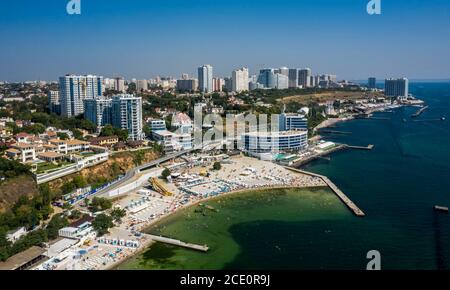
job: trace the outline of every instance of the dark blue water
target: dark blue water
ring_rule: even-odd
[[[233,227],[230,232],[243,250],[227,268],[332,269],[364,269],[367,263],[366,254],[369,250],[379,250],[382,257],[382,269],[450,269],[450,215],[435,212],[432,208],[436,205],[450,206],[450,121],[425,121],[450,116],[450,83],[411,83],[411,93],[427,102],[430,108],[415,121],[410,117],[418,108],[401,108],[392,113],[379,113],[378,116],[386,117],[390,120],[356,120],[338,124],[336,130],[353,132],[351,135],[327,136],[329,140],[355,145],[375,144],[374,151],[347,151],[334,154],[330,162],[320,161],[307,165],[305,169],[328,176],[367,214],[367,218],[328,219],[325,214],[322,221],[295,223],[284,223],[268,221],[251,224],[240,224]],[[272,243],[267,242],[267,233],[273,234],[283,251],[275,251]]]
[[[281,195],[257,199],[252,195],[213,205],[220,210],[216,217],[200,218],[201,222],[192,224],[192,215],[180,215],[177,221],[168,224],[166,229],[176,229],[168,235],[195,241],[194,235],[212,246],[212,250],[206,255],[180,249],[173,249],[167,253],[167,249],[150,249],[148,257],[139,258],[133,267],[147,269],[147,260],[152,260],[157,266],[187,269],[365,269],[368,262],[366,256],[369,250],[378,250],[381,254],[382,269],[450,269],[450,215],[433,211],[435,205],[450,206],[450,121],[428,121],[450,116],[450,83],[412,83],[411,92],[428,103],[430,108],[415,121],[411,116],[418,108],[400,108],[391,113],[378,113],[389,120],[355,120],[338,124],[336,130],[353,132],[351,135],[329,136],[329,140],[355,145],[375,144],[373,151],[347,150],[332,155],[331,161],[318,161],[308,165],[305,169],[328,176],[368,215],[364,218],[356,218],[338,199],[332,202],[323,195],[308,198],[295,196],[288,199]],[[165,258],[164,262],[153,261],[153,256]]]

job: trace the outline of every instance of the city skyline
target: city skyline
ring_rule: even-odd
[[[228,77],[235,68],[248,67],[251,75],[266,67],[313,68],[313,72],[337,74],[341,79],[362,80],[371,75],[380,79],[408,75],[410,79],[450,79],[450,56],[446,53],[450,48],[450,41],[441,36],[447,34],[450,21],[446,16],[450,10],[450,3],[442,0],[428,1],[384,1],[382,15],[371,16],[366,13],[366,1],[331,1],[327,0],[309,1],[282,0],[275,8],[269,1],[217,1],[213,3],[203,0],[161,2],[136,0],[132,1],[82,1],[82,15],[68,15],[65,9],[66,1],[54,2],[33,2],[21,0],[9,3],[0,13],[0,31],[6,40],[0,49],[0,81],[54,80],[63,72],[82,74],[93,73],[106,76],[122,75],[126,78],[147,79],[158,74],[177,77],[183,73],[196,74],[195,70],[200,64],[211,63],[215,69],[215,75]],[[420,42],[411,38],[411,33],[420,36]]]

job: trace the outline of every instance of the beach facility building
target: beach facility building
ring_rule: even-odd
[[[268,132],[252,132],[246,133],[241,136],[242,146],[243,146],[242,150],[250,155],[261,158],[266,157],[269,155],[273,158],[280,152],[295,152],[302,151],[308,148],[308,131],[292,131]]]

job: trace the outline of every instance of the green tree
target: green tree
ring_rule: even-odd
[[[111,175],[115,177],[120,175],[122,172],[122,171],[119,164],[117,162],[113,162],[110,168],[111,172]]]
[[[100,134],[100,136],[107,136],[105,137],[114,136],[118,136],[118,137],[120,141],[124,141],[128,140],[128,131],[123,129],[117,128],[115,128],[111,125],[106,125],[106,126],[102,128],[102,130]]]
[[[90,203],[89,205],[89,209],[90,211],[96,213],[94,212],[104,211],[108,209],[112,208],[112,202],[109,200],[105,198],[98,197],[94,197]]]
[[[113,136],[114,134],[114,130],[113,126],[108,124],[109,125],[104,126],[101,131],[100,136],[109,137],[109,136]]]
[[[116,223],[117,222],[121,222],[121,219],[126,216],[126,211],[124,209],[116,208],[111,211],[110,215]]]
[[[69,218],[72,220],[76,220],[81,218],[82,217],[82,213],[78,210],[72,210],[70,213]]]
[[[110,228],[114,226],[112,217],[105,214],[99,214],[93,221],[92,223],[93,229],[97,232],[98,236],[102,236],[108,233]]]
[[[33,246],[40,245],[43,243],[48,241],[47,231],[45,230],[40,229],[40,230],[33,231],[29,233],[25,236],[20,239],[12,245],[10,250],[9,253],[11,256],[23,251]]]
[[[134,151],[133,158],[134,156],[133,161],[135,165],[135,166],[139,166],[140,165],[144,162],[145,156],[145,152],[141,151],[136,151],[135,153]]]
[[[6,238],[7,228],[5,227],[0,227],[0,261],[5,261],[9,256],[9,251],[10,243]]]
[[[147,137],[151,137],[152,135],[152,131],[150,127],[151,126],[145,125],[144,124],[143,130],[145,134]]]
[[[166,128],[171,129],[172,127],[172,116],[170,115],[165,118]]]
[[[57,137],[62,140],[66,140],[70,139],[69,135],[67,133],[63,133],[59,132],[58,134],[57,132]]]
[[[222,167],[220,162],[215,162],[213,165],[213,169],[217,171],[221,170]]]
[[[22,128],[22,131],[31,134],[35,134],[35,135],[44,133],[46,129],[47,128],[43,125],[38,123],[35,124],[30,126],[26,126]]]
[[[74,184],[75,188],[82,188],[87,187],[88,184],[85,178],[81,175],[77,175],[73,178],[72,183]]]
[[[157,142],[153,142],[152,145],[153,150],[158,153],[163,153],[164,151],[164,146],[161,144]]]
[[[48,238],[51,240],[56,239],[59,235],[59,230],[62,228],[66,227],[70,224],[69,223],[67,219],[64,215],[60,214],[57,214],[53,216],[51,220],[48,224],[46,228]]]
[[[122,141],[127,141],[129,136],[128,130],[121,129],[117,129],[117,127],[114,131],[114,135],[118,136],[119,140]]]
[[[82,119],[80,123],[80,128],[88,131],[92,133],[96,131],[97,130],[97,126],[92,122],[91,121],[86,119]]]
[[[75,139],[81,140],[85,139],[83,137],[83,133],[80,130],[74,129],[73,128],[72,132]]]
[[[171,171],[167,168],[166,167],[163,171],[161,177],[162,175],[162,178],[167,180],[170,175],[171,175]]]

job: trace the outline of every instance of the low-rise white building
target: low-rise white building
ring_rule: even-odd
[[[157,131],[153,132],[153,138],[159,143],[164,146],[165,153],[170,153],[176,151],[188,150],[193,148],[193,139],[191,133],[178,134],[165,130],[161,131]]]
[[[36,153],[35,146],[31,144],[25,143],[16,143],[10,149],[6,150],[6,155],[10,158],[14,160],[18,160],[23,163],[25,163],[32,162],[36,160]]]
[[[61,237],[73,239],[82,239],[88,235],[92,232],[92,228],[91,221],[94,219],[90,217],[85,217],[87,218],[83,218],[78,221],[71,224],[67,227],[63,228],[58,231],[59,236]]]

